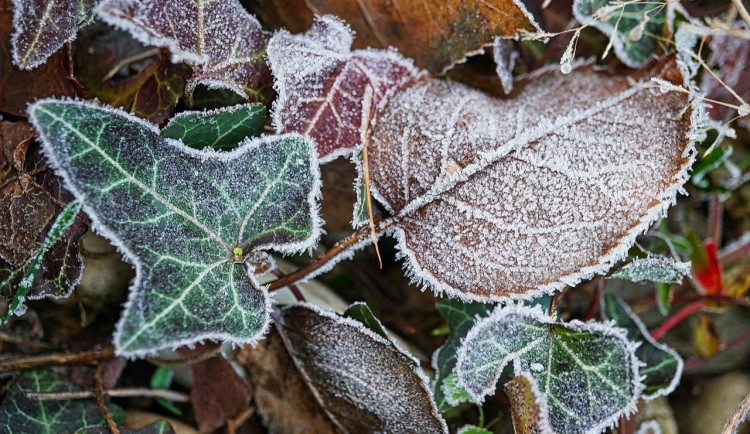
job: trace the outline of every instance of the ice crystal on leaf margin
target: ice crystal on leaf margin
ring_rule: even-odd
[[[363,125],[374,113],[375,108],[402,86],[423,75],[414,65],[412,61],[391,50],[350,50],[353,40],[352,32],[344,22],[333,16],[316,17],[313,27],[303,34],[295,36],[284,30],[275,33],[269,42],[267,51],[268,61],[274,77],[274,87],[279,95],[273,105],[272,118],[274,126],[278,132],[296,132],[310,136],[316,141],[321,162],[327,162],[339,156],[351,154],[360,142]],[[364,101],[368,86],[372,91],[372,99],[367,105]],[[373,113],[364,113],[369,109]]]
[[[114,343],[118,354],[136,357],[206,339],[221,339],[235,343],[253,343],[268,327],[269,304],[266,291],[255,280],[253,264],[235,260],[234,248],[239,246],[249,259],[268,248],[288,254],[308,249],[318,241],[321,223],[316,203],[320,188],[320,179],[314,146],[309,140],[294,134],[247,140],[233,152],[197,151],[177,141],[161,137],[155,126],[120,110],[74,101],[42,100],[29,107],[29,117],[39,133],[45,153],[56,172],[75,196],[84,203],[84,211],[91,217],[94,229],[111,240],[137,268],[129,298],[115,332]]]
[[[471,395],[476,402],[482,402],[485,396],[492,393],[504,367],[511,363],[515,376],[525,376],[531,384],[541,411],[540,425],[545,432],[574,433],[598,433],[605,428],[614,425],[621,416],[631,414],[637,410],[636,403],[644,387],[638,371],[640,363],[635,354],[636,345],[629,341],[625,331],[609,324],[573,322],[557,323],[540,309],[512,305],[497,308],[490,316],[479,321],[466,336],[459,351],[456,369],[459,382]]]
[[[169,48],[174,63],[186,62],[193,68],[194,74],[187,84],[185,93],[188,100],[188,105],[192,105],[192,94],[198,84],[203,84],[211,88],[226,88],[253,101],[266,101],[265,88],[270,86],[271,78],[263,56],[269,34],[263,30],[259,22],[242,7],[238,0],[150,0],[146,1],[126,0],[106,0],[96,7],[95,12],[103,21],[129,32],[138,40],[145,44]]]

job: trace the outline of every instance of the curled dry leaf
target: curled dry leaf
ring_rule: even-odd
[[[370,107],[374,108],[402,85],[413,80],[420,74],[410,61],[391,51],[360,50],[350,51],[353,37],[348,27],[335,17],[325,16],[317,18],[311,29],[303,35],[293,35],[284,30],[277,32],[270,40],[268,46],[268,61],[275,78],[275,88],[278,94],[272,115],[273,122],[277,132],[299,132],[315,139],[321,161],[327,162],[341,155],[350,154],[361,141],[361,131],[365,108],[363,100],[368,87],[372,89]]]
[[[193,386],[190,393],[190,397],[198,427],[201,432],[211,432],[224,426],[227,420],[236,416],[248,407],[253,394],[249,384],[241,377],[237,373],[225,357],[218,356],[191,364],[190,369],[193,381]]]
[[[55,52],[62,47],[64,43],[72,41],[75,37],[79,27],[89,23],[92,17],[92,9],[96,0],[13,0],[14,6],[13,22],[14,32],[12,37],[13,53],[13,63],[23,69],[32,69],[43,63]]]
[[[417,65],[434,73],[442,73],[471,55],[482,51],[483,47],[491,44],[495,36],[506,38],[517,38],[521,30],[532,32],[540,29],[521,0],[494,0],[490,2],[479,0],[435,0],[421,1],[397,0],[386,2],[379,0],[304,0],[306,1],[266,2],[273,4],[254,6],[265,16],[283,27],[300,30],[300,22],[308,22],[312,14],[329,14],[337,16],[350,23],[357,36],[357,47],[395,47],[405,56],[414,59]]]
[[[264,52],[268,37],[257,20],[246,12],[237,0],[174,0],[170,1],[160,0],[141,1],[131,0],[105,0],[96,9],[97,15],[106,22],[129,32],[138,40],[145,44],[169,48],[174,63],[185,62],[193,68],[193,77],[188,81],[185,91],[189,105],[192,105],[192,94],[199,83],[212,88],[226,88],[253,101],[265,101],[269,96],[271,77],[263,59]]]
[[[416,359],[399,349],[393,341],[374,332],[358,321],[340,316],[308,304],[301,304],[277,310],[273,315],[278,330],[296,366],[321,407],[338,428],[344,432],[447,432],[447,428],[432,399],[426,379]]]

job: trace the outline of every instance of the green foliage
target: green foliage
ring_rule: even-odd
[[[653,340],[641,321],[621,298],[605,294],[601,301],[601,309],[604,319],[613,320],[617,326],[625,329],[630,340],[641,343],[635,353],[639,360],[645,364],[639,368],[639,373],[643,379],[645,386],[643,397],[648,400],[667,395],[672,392],[679,382],[682,372],[683,362],[680,356],[672,349]]]
[[[268,323],[267,296],[253,276],[254,264],[234,258],[233,247],[240,247],[249,259],[254,252],[272,249],[289,254],[309,248],[318,239],[320,223],[315,203],[320,190],[315,152],[308,141],[297,135],[274,136],[245,142],[241,148],[229,153],[193,150],[176,141],[163,138],[153,126],[121,111],[80,102],[47,100],[35,104],[30,110],[30,118],[39,132],[46,153],[75,195],[84,202],[97,230],[117,244],[136,268],[136,276],[127,305],[118,325],[114,340],[118,353],[134,356],[207,339],[222,339],[237,343],[253,343],[264,331]]]
[[[104,423],[97,406],[93,400],[73,400],[69,399],[55,400],[36,400],[27,396],[28,393],[52,393],[77,391],[78,387],[69,380],[50,370],[42,369],[26,371],[13,381],[0,407],[0,426],[9,433],[50,434],[56,434],[74,431],[92,425],[103,425]],[[112,413],[117,422],[123,423],[124,414],[115,406],[111,406]]]
[[[509,306],[504,308],[498,308],[488,317],[479,321],[466,336],[458,353],[456,371],[459,380],[476,402],[481,402],[485,396],[494,392],[496,383],[506,365],[512,365],[515,375],[527,377],[532,384],[541,409],[547,409],[541,416],[542,425],[556,432],[572,433],[597,432],[616,423],[621,416],[633,413],[636,409],[635,404],[642,389],[633,344],[626,339],[625,331],[602,324],[577,322],[556,323],[540,310],[519,306]]]
[[[437,308],[446,320],[450,333],[444,345],[437,350],[433,358],[435,372],[434,393],[437,406],[439,410],[444,411],[451,407],[470,400],[470,396],[458,383],[454,372],[456,364],[457,352],[463,339],[475,323],[479,317],[487,317],[494,307],[492,304],[476,303],[465,303],[453,300],[442,300],[437,303]]]
[[[690,262],[679,262],[671,258],[656,256],[645,258],[637,258],[624,266],[612,274],[609,278],[628,280],[634,282],[648,281],[662,283],[680,283],[684,277],[689,276],[691,267]]]
[[[209,111],[195,111],[183,112],[175,115],[161,131],[161,136],[182,141],[185,145],[197,149],[209,147],[219,150],[230,150],[236,148],[246,137],[256,137],[261,135],[267,112],[261,103],[240,105]]]
[[[370,310],[366,304],[362,303],[354,303],[344,312],[343,316],[346,318],[350,318],[360,322],[367,328],[373,332],[387,339],[387,334],[380,323]]]

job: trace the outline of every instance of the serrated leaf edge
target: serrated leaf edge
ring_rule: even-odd
[[[430,380],[421,368],[420,361],[408,351],[403,348],[396,340],[389,336],[387,338],[379,335],[368,328],[360,322],[354,319],[344,317],[332,311],[308,302],[299,302],[280,309],[295,307],[303,307],[309,309],[317,314],[343,324],[349,325],[374,340],[385,345],[390,345],[412,362],[413,366],[412,372],[416,374],[421,381],[421,387],[430,399],[432,403],[433,416],[440,421],[444,433],[448,434],[448,428],[446,423],[439,411],[435,403],[434,396],[430,387]],[[294,363],[300,373],[302,372],[295,359]],[[335,418],[329,416],[331,420],[335,421]],[[315,391],[312,392],[317,395]]]
[[[538,306],[526,306],[519,304],[513,304],[506,306],[498,306],[490,316],[483,318],[475,324],[463,340],[457,354],[456,372],[460,383],[467,391],[474,401],[481,404],[486,396],[493,392],[504,368],[508,363],[512,363],[515,375],[521,375],[529,379],[541,410],[543,414],[540,417],[544,432],[555,433],[549,422],[548,405],[531,373],[523,370],[520,366],[519,358],[510,356],[499,359],[491,385],[476,395],[462,380],[463,362],[466,358],[466,343],[475,337],[484,326],[511,314],[518,314],[530,317],[543,324],[560,325],[577,332],[586,332],[595,331],[618,339],[630,357],[630,365],[633,381],[633,395],[630,400],[623,408],[595,426],[588,429],[584,434],[597,434],[607,428],[616,426],[621,416],[628,416],[638,411],[637,403],[645,387],[638,371],[644,364],[636,357],[635,352],[639,344],[628,340],[626,331],[615,326],[613,322],[602,323],[598,322],[583,322],[576,320],[562,323],[556,321],[550,317]]]
[[[672,348],[653,339],[651,335],[639,317],[634,313],[630,307],[620,296],[615,296],[616,300],[626,312],[629,318],[635,323],[641,334],[644,340],[658,349],[667,353],[674,357],[677,361],[677,369],[674,377],[668,386],[650,395],[643,394],[642,398],[647,401],[651,401],[659,397],[671,394],[676,388],[680,382],[684,367],[684,362],[681,356]],[[605,309],[601,309],[603,319],[612,320],[605,317]],[[604,303],[603,296],[600,303]]]
[[[256,246],[256,250],[272,249],[285,254],[290,254],[305,250],[311,251],[316,245],[322,233],[323,222],[319,212],[318,199],[321,195],[321,179],[315,144],[310,138],[294,133],[256,138],[246,138],[237,149],[227,152],[210,149],[197,150],[188,147],[177,140],[161,137],[157,126],[122,110],[90,102],[67,99],[46,98],[35,102],[28,109],[29,121],[35,127],[40,140],[44,145],[50,141],[39,126],[35,113],[39,106],[48,103],[88,106],[124,118],[147,129],[171,144],[178,150],[203,159],[212,158],[222,161],[229,161],[244,153],[250,152],[268,140],[282,140],[288,137],[295,137],[306,143],[309,150],[311,169],[314,180],[308,199],[312,217],[312,231],[308,238],[298,242],[281,245],[268,244]],[[246,274],[254,287],[262,292],[265,300],[264,324],[260,331],[250,338],[239,339],[227,333],[204,333],[191,338],[164,343],[155,347],[133,351],[124,351],[118,346],[127,314],[134,308],[133,303],[141,283],[142,275],[142,263],[120,238],[117,234],[100,221],[97,212],[86,204],[85,196],[70,179],[61,162],[54,153],[49,151],[46,146],[42,146],[42,152],[56,174],[62,178],[65,186],[77,199],[83,202],[82,208],[91,219],[91,229],[109,240],[135,269],[135,276],[129,286],[129,295],[115,328],[113,339],[116,354],[134,359],[156,354],[159,350],[176,348],[209,340],[222,340],[235,345],[254,344],[266,334],[270,325],[270,315],[272,308],[267,290],[267,285],[260,285],[250,270],[248,264],[244,264]]]

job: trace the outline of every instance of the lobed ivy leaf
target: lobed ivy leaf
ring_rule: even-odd
[[[661,94],[646,80],[657,75],[682,83],[682,74],[671,57],[662,59],[650,68],[628,76],[608,76],[593,71],[593,66],[580,66],[568,76],[550,67],[516,83],[510,99],[497,99],[455,82],[424,79],[400,90],[378,113],[370,134],[368,150],[372,194],[396,217],[390,230],[398,240],[398,247],[414,280],[430,284],[435,291],[470,300],[498,300],[508,297],[531,299],[604,272],[626,255],[635,238],[665,213],[688,178],[688,170],[694,159],[693,120],[689,96],[676,92]]]
[[[374,108],[400,87],[422,75],[411,62],[392,51],[360,50],[350,52],[353,36],[346,24],[332,16],[317,17],[311,28],[303,35],[294,35],[284,30],[275,33],[268,45],[268,61],[275,78],[274,86],[278,94],[272,113],[273,124],[278,132],[298,132],[312,137],[315,141],[322,162],[327,162],[339,156],[351,154],[360,141],[363,118],[367,119]],[[367,108],[363,100],[369,87],[372,96]]]
[[[646,1],[622,2],[615,0],[574,0],[573,5],[573,14],[583,25],[592,25],[611,38],[615,54],[620,61],[631,68],[638,68],[646,64],[655,54],[659,46],[659,38],[664,32],[669,10],[672,6],[668,4],[660,4]]]
[[[193,68],[193,76],[188,82],[185,89],[188,105],[192,107],[192,94],[198,84],[203,84],[209,87],[228,89],[252,101],[266,101],[269,97],[271,77],[263,58],[269,35],[262,30],[260,23],[243,8],[238,0],[105,0],[96,7],[95,12],[103,21],[129,32],[138,40],[145,44],[169,48],[174,63],[185,62]]]
[[[481,402],[486,395],[493,393],[500,375],[506,365],[511,364],[516,376],[525,376],[532,386],[540,410],[539,425],[545,432],[574,433],[597,433],[617,423],[620,417],[637,411],[636,404],[643,387],[638,373],[639,362],[635,355],[635,346],[627,339],[625,331],[604,324],[579,322],[557,323],[539,309],[512,305],[498,308],[487,318],[480,320],[468,334],[459,350],[456,371],[460,382],[476,402]]]
[[[179,113],[170,119],[168,123],[161,131],[161,136],[182,141],[185,145],[197,149],[208,147],[219,150],[230,150],[237,147],[245,138],[261,136],[266,116],[265,108],[261,103],[239,105],[208,111],[188,111]]]
[[[14,7],[12,45],[13,63],[23,69],[29,70],[35,68],[43,63],[66,43],[72,41],[76,36],[78,29],[92,21],[92,9],[96,0],[13,0]]]
[[[444,411],[461,403],[470,401],[470,397],[457,382],[455,371],[458,350],[463,339],[479,318],[488,316],[492,311],[494,306],[490,304],[476,303],[464,303],[454,300],[440,300],[437,304],[437,309],[446,320],[450,332],[446,342],[433,353],[432,366],[435,371],[435,378],[433,388],[436,403],[440,411]]]
[[[658,397],[670,394],[679,385],[683,367],[683,361],[676,351],[669,347],[654,340],[641,321],[621,298],[609,295],[604,295],[601,300],[601,310],[603,319],[613,321],[617,326],[626,330],[629,339],[634,342],[640,342],[635,354],[643,364],[639,369],[639,374],[642,378],[645,386],[643,398],[647,400],[652,400]]]
[[[636,258],[612,274],[609,278],[614,279],[622,279],[634,282],[649,281],[663,283],[678,283],[682,282],[683,278],[690,275],[691,271],[691,262],[680,262],[668,257],[658,256],[644,258]]]
[[[0,406],[0,425],[9,433],[57,434],[74,432],[79,429],[94,425],[104,425],[104,421],[94,400],[75,400],[71,399],[59,400],[38,400],[27,397],[28,393],[54,393],[79,391],[78,387],[71,381],[49,369],[37,369],[25,371],[16,378],[10,386]],[[123,423],[124,413],[115,406],[111,406],[112,413],[119,423]]]
[[[272,314],[277,328],[296,366],[318,403],[335,425],[343,432],[447,432],[447,427],[434,404],[424,375],[421,371],[418,361],[399,348],[393,341],[374,332],[358,321],[341,317],[308,304],[299,304],[277,310]]]
[[[321,224],[315,202],[320,186],[316,157],[311,143],[298,135],[284,135],[246,141],[234,152],[196,151],[177,141],[161,137],[155,126],[122,111],[76,101],[43,100],[29,107],[29,115],[41,138],[47,157],[76,197],[81,200],[97,231],[111,240],[135,267],[136,271],[129,298],[115,332],[114,343],[118,354],[138,356],[207,339],[222,339],[236,343],[253,343],[265,330],[268,323],[267,293],[254,278],[254,265],[250,259],[267,249],[290,253],[310,248],[318,238]]]

